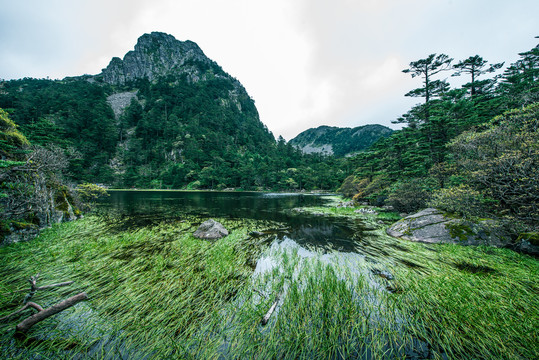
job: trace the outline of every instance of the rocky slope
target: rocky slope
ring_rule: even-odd
[[[353,128],[346,128],[323,126],[306,130],[291,140],[290,143],[300,149],[305,153],[321,153],[326,155],[347,156],[365,150],[380,138],[389,136],[393,132],[390,128],[380,125],[365,125]]]
[[[101,75],[106,83],[117,85],[122,85],[130,81],[146,78],[151,82],[156,80],[160,76],[188,74],[191,76],[191,80],[197,80],[200,72],[196,64],[202,64],[208,66],[212,64],[211,60],[207,58],[203,52],[196,43],[189,41],[182,42],[177,40],[171,35],[158,32],[153,32],[150,34],[145,34],[140,37],[133,51],[130,51],[124,56],[123,60],[118,57],[114,57],[106,68],[102,71]]]

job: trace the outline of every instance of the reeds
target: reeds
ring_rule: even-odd
[[[399,241],[385,236],[382,228],[372,229],[356,239],[358,253],[331,253],[302,248],[289,239],[269,245],[268,238],[255,238],[248,235],[253,230],[263,230],[277,225],[268,222],[221,220],[231,232],[230,236],[214,242],[195,239],[191,234],[202,219],[187,217],[181,221],[136,228],[132,228],[101,217],[89,217],[83,220],[53,227],[32,242],[14,244],[0,248],[0,317],[19,307],[22,295],[12,292],[26,287],[28,275],[40,273],[44,283],[74,280],[74,285],[36,294],[34,299],[46,306],[79,291],[87,291],[89,300],[35,326],[24,343],[13,338],[14,323],[0,324],[0,358],[87,358],[172,359],[176,358],[339,359],[402,359],[407,358],[454,359],[538,359],[539,288],[537,260],[505,249],[448,245],[428,245]],[[278,297],[278,306],[264,327],[260,321]],[[270,264],[262,271],[261,261],[255,272],[258,258]],[[393,276],[380,276],[385,271]]]

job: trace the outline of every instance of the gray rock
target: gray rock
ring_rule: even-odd
[[[539,246],[531,244],[528,240],[522,240],[516,244],[514,248],[515,251],[522,252],[531,255],[535,256],[539,256]]]
[[[211,240],[215,239],[219,239],[228,235],[229,234],[226,228],[221,224],[213,219],[209,219],[201,224],[198,228],[193,234],[196,238]]]
[[[111,95],[107,97],[107,101],[111,107],[114,113],[116,119],[118,120],[128,106],[131,104],[131,101],[134,97],[136,100],[136,92],[122,92],[116,93]]]
[[[164,33],[156,32],[149,34],[145,34],[139,38],[134,50],[127,53],[123,60],[115,56],[106,68],[102,71],[103,79],[106,83],[122,85],[127,82],[139,79],[146,78],[150,81],[154,81],[160,76],[164,76],[173,72],[180,74],[186,74],[189,79],[193,82],[197,82],[203,75],[196,67],[192,66],[192,62],[201,62],[209,65],[212,63],[203,53],[196,43],[189,41],[178,41],[172,36]]]
[[[487,220],[478,222],[474,222],[454,217],[449,217],[441,211],[433,208],[428,208],[404,218],[394,224],[386,230],[386,233],[391,236],[413,241],[428,243],[452,243],[466,245],[478,245],[482,244],[500,247],[505,246],[510,243],[511,240],[507,233],[494,220]]]

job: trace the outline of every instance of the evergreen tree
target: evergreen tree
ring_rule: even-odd
[[[504,63],[491,64],[491,65],[487,67],[488,62],[478,55],[475,55],[461,61],[452,67],[457,71],[451,76],[459,76],[465,73],[470,75],[471,79],[469,84],[470,92],[470,96],[474,97],[480,88],[484,87],[491,82],[487,81],[479,82],[478,77],[487,73],[492,73],[501,68]]]

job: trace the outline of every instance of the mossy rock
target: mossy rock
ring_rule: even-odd
[[[501,247],[508,245],[511,240],[509,236],[497,222],[490,220],[475,222],[470,221],[459,218],[453,215],[447,216],[447,214],[439,210],[433,208],[429,208],[404,218],[397,222],[387,229],[387,234],[391,236],[413,241],[429,243],[450,243],[466,245],[489,245]]]
[[[539,232],[527,232],[529,233],[524,233],[520,234],[518,239],[517,242],[524,240],[535,246],[539,246]]]

